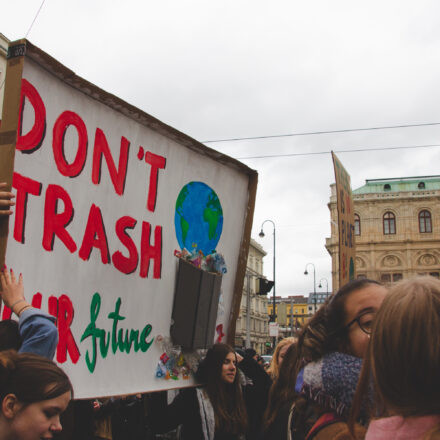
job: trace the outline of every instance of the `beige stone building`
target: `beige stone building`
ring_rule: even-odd
[[[4,88],[5,74],[7,61],[7,53],[9,41],[4,35],[0,33],[0,121],[2,117],[2,112],[4,92]]]
[[[357,277],[366,277],[387,283],[419,274],[429,274],[439,278],[440,270],[440,176],[413,177],[367,180],[365,185],[353,191],[355,219],[356,265]],[[329,206],[331,218],[331,237],[326,239],[326,247],[332,258],[332,279],[334,292],[339,286],[338,274],[339,268],[336,193],[334,183],[331,187],[331,194]]]
[[[259,278],[264,278],[263,271],[263,258],[266,254],[262,246],[253,239],[251,239],[248,256],[247,265],[239,316],[236,325],[235,345],[238,347],[247,347],[246,341],[247,337],[247,293],[249,289],[249,328],[250,348],[254,348],[260,355],[266,353],[266,343],[270,343],[268,326],[269,318],[267,312],[267,304],[268,300],[266,295],[257,295],[259,288]]]

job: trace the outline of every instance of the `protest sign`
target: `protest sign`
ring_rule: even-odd
[[[354,228],[354,208],[352,196],[350,176],[345,169],[335,154],[332,151],[332,156],[334,167],[336,183],[338,222],[339,250],[339,286],[342,286],[351,280],[355,278],[356,273],[355,264],[355,256],[356,254]]]
[[[256,192],[257,173],[239,162],[211,149],[81,78],[25,39],[10,44],[0,138],[0,179],[13,185],[17,204],[9,222],[9,235],[3,220],[0,253],[0,260],[23,274],[27,299],[57,317],[59,337],[56,360],[71,377],[77,398],[126,394],[190,386],[194,381],[171,374],[170,381],[161,376],[159,366],[166,364],[173,353],[169,339],[178,261],[175,255],[185,248],[190,252],[208,254],[215,250],[224,256],[228,272],[223,273],[214,340],[224,342],[233,340],[244,278]],[[7,319],[9,311],[3,306],[2,317]]]

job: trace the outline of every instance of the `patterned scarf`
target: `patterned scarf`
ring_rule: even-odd
[[[347,418],[353,399],[362,365],[362,359],[343,353],[335,352],[325,356],[318,361],[307,364],[300,372],[297,378],[295,389],[296,392],[303,395],[308,399],[316,403],[325,410],[336,412],[340,417]],[[370,399],[371,395],[367,397]]]

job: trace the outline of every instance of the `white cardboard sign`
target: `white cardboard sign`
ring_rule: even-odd
[[[228,270],[222,281],[221,305],[218,315],[219,334],[227,332],[232,308],[237,271],[246,223],[249,219],[249,182],[252,170],[226,163],[228,158],[217,153],[222,160],[216,160],[212,151],[191,140],[198,148],[192,148],[187,136],[181,135],[188,145],[183,145],[175,135],[176,131],[161,124],[158,130],[135,117],[136,109],[111,104],[112,96],[104,93],[105,99],[89,92],[84,81],[76,87],[41,63],[41,50],[38,58],[25,55],[22,73],[22,104],[16,146],[13,185],[17,203],[14,215],[10,218],[6,257],[7,265],[23,273],[26,298],[58,317],[59,340],[56,359],[73,381],[76,398],[125,394],[192,385],[192,380],[166,380],[156,377],[156,370],[163,348],[158,341],[169,334],[178,261],[173,252],[193,245],[206,251],[212,248],[224,255]]]

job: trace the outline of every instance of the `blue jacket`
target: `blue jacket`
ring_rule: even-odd
[[[20,353],[32,353],[52,359],[54,356],[58,341],[58,331],[55,325],[55,318],[41,310],[36,308],[29,308],[21,313],[19,320],[19,328],[22,344],[19,350]]]

